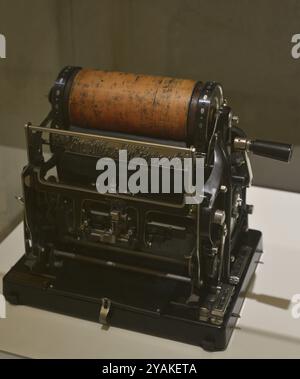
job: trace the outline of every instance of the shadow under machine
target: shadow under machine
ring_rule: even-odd
[[[66,67],[60,73],[49,95],[52,110],[40,126],[25,125],[29,161],[22,173],[24,213],[25,254],[5,276],[3,288],[6,299],[13,304],[25,304],[97,322],[199,345],[212,351],[226,348],[240,311],[248,284],[262,253],[261,232],[248,228],[248,215],[253,209],[246,202],[246,190],[251,184],[252,176],[248,152],[288,162],[291,155],[291,145],[248,139],[243,131],[236,125],[238,121],[224,99],[221,85],[214,82],[205,83],[188,80]],[[120,151],[126,151],[128,160],[141,157],[148,169],[156,157],[163,163],[158,169],[159,184],[155,191],[120,191],[120,166],[128,164],[120,159]],[[170,191],[165,191],[162,184],[165,177],[163,165],[175,158],[183,163],[189,157],[189,171],[195,184],[197,161],[203,161],[204,183],[201,201],[187,191],[175,192],[175,174],[184,179],[184,166],[170,165]],[[115,163],[115,189],[108,192],[98,192],[97,179],[108,167],[96,165],[100,158],[106,158],[106,162]],[[142,168],[138,166],[127,171],[129,181],[134,179]],[[147,189],[151,187],[153,179],[149,171]],[[143,185],[136,179],[136,188]]]

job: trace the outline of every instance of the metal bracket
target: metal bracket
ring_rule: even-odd
[[[107,298],[103,298],[102,300],[102,304],[100,309],[99,318],[99,323],[103,325],[108,325],[108,320],[107,320],[109,312],[110,312],[111,304],[111,300]]]
[[[253,175],[251,163],[247,152],[245,150],[244,155],[246,164],[248,172],[249,177],[248,184],[248,185],[246,186],[251,187],[253,179]]]

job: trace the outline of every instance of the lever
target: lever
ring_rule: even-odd
[[[274,159],[281,161],[288,162],[291,160],[292,152],[292,145],[290,144],[281,143],[261,140],[256,139],[252,140],[246,138],[236,137],[233,142],[233,146],[235,150],[240,151],[244,151],[251,152],[257,155],[266,157]]]

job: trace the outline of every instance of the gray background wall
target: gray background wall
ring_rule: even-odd
[[[7,179],[0,189],[0,219],[15,217],[19,212],[12,195],[19,192],[19,169],[25,161],[23,124],[28,120],[38,123],[48,111],[47,93],[60,68],[67,64],[152,74],[158,74],[205,80],[216,80],[223,84],[226,96],[235,111],[240,117],[242,126],[250,136],[290,142],[300,146],[299,78],[300,60],[294,60],[291,56],[291,36],[300,32],[300,0],[212,0],[208,1],[202,0],[0,0],[0,32],[7,38],[7,59],[0,59],[0,141],[1,175]],[[298,166],[300,162],[300,148],[296,148],[293,164],[287,165],[258,158],[253,159],[256,184],[291,190],[300,191],[300,180]]]
[[[26,161],[26,154],[24,150],[25,143],[23,125],[27,121],[39,122],[48,109],[46,96],[48,89],[60,66],[59,41],[59,29],[57,19],[59,13],[58,2],[50,0],[0,0],[0,33],[6,36],[6,59],[0,59],[0,197],[0,241],[16,224],[20,218],[22,207],[15,199],[15,195],[21,194],[20,172]]]

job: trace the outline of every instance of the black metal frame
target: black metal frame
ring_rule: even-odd
[[[103,299],[110,298],[122,288],[116,287],[116,283],[122,284],[126,283],[128,287],[128,295],[124,302],[112,300],[108,314],[107,323],[112,326],[128,329],[200,346],[207,350],[212,351],[222,350],[226,348],[240,314],[247,289],[262,253],[261,232],[250,230],[241,236],[241,243],[238,249],[251,248],[251,253],[243,277],[236,290],[225,318],[223,324],[218,326],[205,322],[197,321],[190,316],[190,312],[169,299],[168,295],[175,289],[162,279],[156,279],[155,285],[145,279],[142,289],[136,286],[141,284],[141,278],[133,274],[128,278],[123,276],[121,271],[117,273],[118,279],[114,281],[115,273],[111,272],[110,290],[107,290],[107,283],[101,280],[101,275],[104,271],[92,269],[89,265],[78,266],[75,262],[71,262],[67,270],[60,272],[56,278],[40,274],[33,274],[25,264],[26,258],[24,257],[16,264],[4,278],[3,291],[7,300],[12,304],[32,306],[96,322],[100,322],[100,314],[103,303]],[[140,300],[141,292],[148,297],[148,304],[143,304]],[[166,286],[170,288],[169,293],[163,291]],[[156,301],[153,303],[154,296]]]
[[[247,229],[249,208],[246,203],[246,189],[251,179],[245,151],[232,151],[233,141],[239,132],[231,127],[232,111],[224,102],[221,85],[213,82],[197,84],[189,112],[187,146],[179,147],[172,143],[160,145],[160,141],[125,140],[127,146],[132,145],[136,150],[150,156],[152,149],[160,149],[167,157],[173,150],[178,154],[205,157],[205,174],[204,201],[199,205],[188,205],[176,198],[159,196],[102,195],[89,185],[96,160],[105,153],[112,154],[123,141],[114,136],[94,135],[75,132],[69,124],[66,105],[73,78],[81,68],[66,67],[60,74],[49,96],[53,108],[40,127],[26,126],[28,157],[29,161],[22,174],[25,210],[24,223],[26,254],[4,277],[3,290],[6,299],[12,303],[29,305],[120,327],[199,345],[209,350],[221,350],[227,346],[243,302],[246,289],[262,252],[261,232]],[[124,215],[129,208],[134,210],[134,226],[128,239],[103,231],[107,222],[112,222],[112,212]],[[88,200],[95,215],[100,210],[101,225],[95,241],[89,208],[85,205]],[[47,161],[42,150],[48,144],[52,156]],[[54,166],[59,178],[45,177]],[[216,221],[216,211],[224,211],[224,221]],[[153,222],[149,215],[152,211],[161,222]],[[91,140],[95,149],[85,149]],[[81,139],[85,144],[72,144]],[[126,223],[126,233],[130,229]]]

